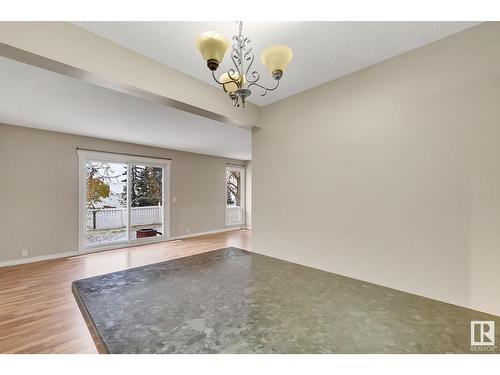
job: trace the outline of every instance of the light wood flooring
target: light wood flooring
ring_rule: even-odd
[[[159,243],[102,252],[73,257],[0,268],[0,353],[98,353],[71,291],[71,283],[75,280],[181,257],[232,246],[250,251],[250,230],[239,230],[191,238],[185,240]]]

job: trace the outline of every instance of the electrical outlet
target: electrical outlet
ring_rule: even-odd
[[[27,257],[28,255],[28,249],[22,249],[21,252],[21,256],[23,257]]]
[[[186,233],[189,234],[190,232],[190,228],[186,228]]]
[[[174,196],[172,200],[174,204],[175,203],[176,203],[177,200],[175,196]]]

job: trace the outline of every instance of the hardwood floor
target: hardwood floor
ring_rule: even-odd
[[[176,241],[153,244],[72,257],[15,266],[0,268],[0,353],[97,353],[96,348],[71,291],[71,282],[79,279],[176,258],[232,246],[250,251],[250,230],[239,230]]]

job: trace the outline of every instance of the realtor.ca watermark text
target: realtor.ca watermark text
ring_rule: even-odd
[[[492,352],[496,351],[495,338],[495,321],[470,321],[470,350],[476,352]]]

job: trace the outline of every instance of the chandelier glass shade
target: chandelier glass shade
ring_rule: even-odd
[[[218,83],[229,96],[233,105],[237,107],[245,107],[246,98],[252,94],[251,88],[256,86],[261,92],[261,96],[265,96],[270,91],[277,89],[282,76],[293,56],[292,50],[288,46],[282,45],[274,45],[267,48],[261,53],[261,62],[265,65],[275,81],[273,86],[267,87],[259,83],[260,75],[256,70],[251,70],[255,59],[253,51],[250,45],[250,38],[243,36],[242,29],[244,24],[239,21],[239,33],[232,38],[233,42],[230,54],[234,67],[225,72],[216,78],[215,72],[219,67],[222,62],[229,45],[223,35],[213,31],[204,32],[198,35],[196,41],[196,45],[212,74],[213,79]]]
[[[218,80],[223,84],[223,88],[225,92],[230,93],[235,93],[239,88],[244,86],[246,82],[245,76],[244,75],[240,81],[239,73],[235,72],[231,77],[228,72],[226,72],[220,76]]]
[[[277,70],[284,72],[292,58],[292,50],[288,47],[284,45],[274,45],[267,48],[262,52],[261,57],[261,61],[268,69],[271,73]]]
[[[218,63],[222,61],[225,53],[229,45],[227,41],[224,36],[216,32],[212,31],[207,31],[199,34],[196,40],[196,45],[202,56],[207,63],[211,61],[216,61],[218,67]]]

